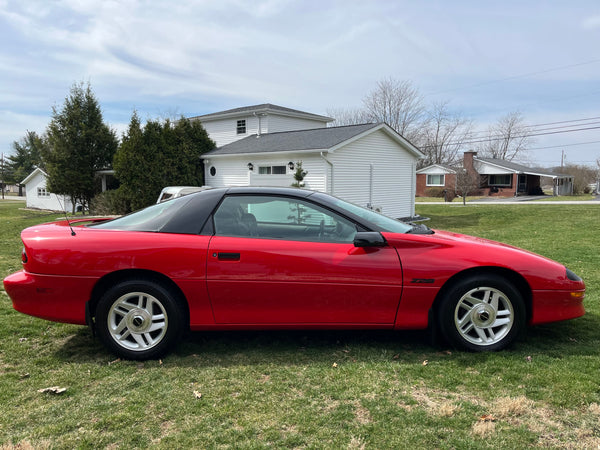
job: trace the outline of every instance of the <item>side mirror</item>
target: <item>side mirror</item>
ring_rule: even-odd
[[[385,238],[378,232],[356,232],[353,243],[355,247],[383,247],[387,245]]]

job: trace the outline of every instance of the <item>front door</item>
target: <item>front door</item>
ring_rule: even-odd
[[[402,290],[402,276],[400,263],[396,250],[390,247],[372,248],[357,248],[352,244],[357,225],[333,212],[307,201],[292,197],[252,195],[233,195],[225,198],[214,216],[215,236],[211,239],[207,261],[207,284],[216,323],[223,324],[393,324]]]

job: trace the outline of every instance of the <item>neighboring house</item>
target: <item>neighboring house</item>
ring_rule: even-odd
[[[509,161],[493,158],[487,158],[477,157],[477,152],[465,152],[463,161],[464,167],[467,171],[476,171],[480,176],[480,194],[485,195],[498,196],[541,195],[543,192],[541,188],[541,178],[551,178],[553,185],[553,195],[571,195],[573,191],[573,176],[557,174],[543,169],[529,167]]]
[[[68,196],[59,196],[48,191],[46,187],[47,174],[41,168],[37,168],[20,183],[25,186],[26,198],[26,207],[31,208],[59,211],[72,211],[72,204]]]
[[[242,107],[205,115],[191,117],[190,120],[199,120],[213,141],[220,147],[252,135],[258,135],[277,132],[319,128],[324,128],[335,119],[327,117],[292,109],[270,104],[262,104],[253,106]]]
[[[552,179],[553,195],[571,195],[573,191],[573,176],[557,174],[543,169],[529,167],[509,161],[493,158],[477,157],[477,152],[465,152],[463,160],[464,169],[479,176],[479,190],[471,195],[482,195],[507,197],[522,195],[542,195],[542,179]],[[447,189],[454,189],[456,178],[456,169],[437,164],[423,168],[417,172],[417,196],[428,196],[428,189],[435,186]]]
[[[456,188],[456,169],[446,165],[440,164],[435,164],[416,171],[416,177],[417,182],[416,189],[416,195],[420,197],[432,196],[433,193],[438,194],[434,191],[445,190],[454,192]]]
[[[316,128],[273,132],[272,125],[280,123],[281,117],[274,120],[269,114],[261,119],[261,125],[268,123],[268,128],[263,127],[262,131],[229,143],[203,155],[205,167],[205,184],[213,187],[236,186],[290,186],[294,180],[293,175],[299,161],[308,173],[304,180],[304,188],[330,193],[353,203],[378,210],[391,217],[414,217],[415,173],[417,160],[424,156],[420,151],[386,124],[367,124],[338,127],[325,127],[329,118],[267,105],[275,117],[286,111],[285,121],[291,129],[312,125],[308,122],[320,122]],[[302,115],[295,124],[293,114]],[[240,108],[239,110],[252,111],[252,108]],[[217,140],[222,138],[216,138],[209,132],[211,138]],[[212,127],[220,129],[215,122]]]
[[[26,205],[28,208],[32,208],[59,211],[72,211],[72,203],[69,196],[59,196],[47,190],[46,184],[48,175],[41,168],[36,168],[33,172],[26,177],[20,184],[25,185]],[[103,193],[107,188],[107,183],[113,185],[116,183],[114,179],[114,170],[111,169],[107,170],[101,170],[96,172],[96,176],[100,178]]]

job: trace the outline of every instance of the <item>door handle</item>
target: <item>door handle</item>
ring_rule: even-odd
[[[240,259],[240,253],[239,253],[218,252],[218,260],[223,261],[239,261]]]

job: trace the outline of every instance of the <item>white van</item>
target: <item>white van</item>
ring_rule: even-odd
[[[158,203],[174,198],[179,197],[196,192],[211,188],[208,186],[200,186],[202,187],[194,186],[170,186],[162,189],[162,190],[157,200],[157,204]]]

